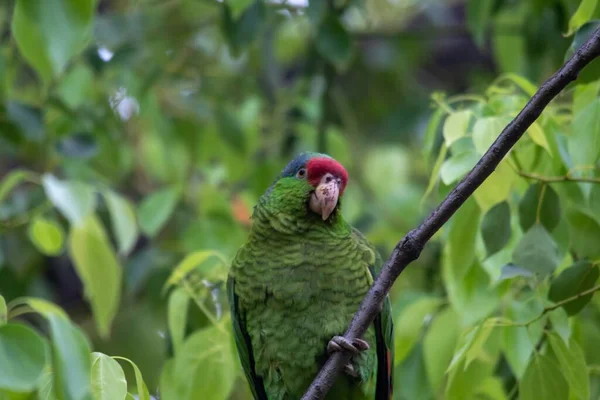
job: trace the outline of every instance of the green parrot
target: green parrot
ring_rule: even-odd
[[[262,196],[254,209],[248,240],[238,251],[232,263],[227,284],[235,340],[239,356],[254,398],[258,400],[295,400],[300,399],[331,352],[347,349],[354,354],[344,369],[345,373],[338,378],[326,398],[338,400],[387,400],[392,398],[393,328],[390,305],[387,298],[380,313],[363,338],[351,342],[342,336],[382,266],[381,257],[361,233],[346,222],[341,214],[341,201],[349,177],[342,165],[328,155],[316,153],[302,153],[288,164]]]

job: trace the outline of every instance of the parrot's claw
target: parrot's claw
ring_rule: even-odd
[[[349,375],[355,378],[358,378],[359,376],[354,367],[351,363],[349,363],[344,366],[344,372]]]
[[[342,336],[334,336],[328,344],[327,349],[328,353],[332,353],[337,351],[348,350],[354,354],[358,354],[362,351],[369,350],[369,345],[366,341],[357,338],[351,341]]]

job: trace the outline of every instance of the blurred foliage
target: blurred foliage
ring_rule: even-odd
[[[286,162],[303,149],[328,152],[346,166],[352,178],[344,199],[344,215],[376,245],[384,256],[469,170],[540,85],[600,24],[600,3],[595,0],[350,0],[340,1],[210,0],[5,0],[0,12],[0,399],[187,399],[246,399],[250,398],[234,349],[224,287],[229,261],[246,238],[253,205]],[[600,60],[595,60],[543,114],[513,150],[396,283],[391,295],[396,322],[395,399],[594,399],[600,397],[600,302],[592,296],[598,288],[600,252]]]

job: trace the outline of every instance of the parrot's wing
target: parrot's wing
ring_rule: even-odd
[[[376,391],[376,400],[387,400],[392,399],[393,387],[394,340],[393,322],[390,299],[386,296],[382,309],[374,321],[377,356],[378,361]],[[358,230],[353,229],[357,240],[370,248],[375,252],[376,258],[374,264],[369,267],[371,274],[374,279],[379,275],[383,266],[383,260],[377,251]]]
[[[252,393],[255,400],[268,400],[265,390],[262,378],[256,374],[254,357],[250,339],[245,324],[245,317],[239,307],[239,301],[238,297],[235,293],[235,281],[233,277],[229,276],[227,282],[227,289],[233,327],[234,337],[239,357]]]

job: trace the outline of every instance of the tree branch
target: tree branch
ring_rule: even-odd
[[[575,80],[582,69],[591,61],[600,55],[600,27],[568,61],[565,65],[544,83],[523,109],[505,128],[485,154],[466,177],[462,179],[459,183],[434,211],[416,228],[408,233],[396,246],[373,285],[363,300],[358,311],[354,316],[344,336],[350,340],[362,337],[381,309],[383,301],[395,281],[409,263],[418,258],[423,247],[496,168],[500,162],[534,121],[538,118],[544,109],[570,82]],[[326,362],[302,398],[302,400],[319,400],[324,398],[345,364],[349,361],[351,354],[347,351],[334,353]]]

